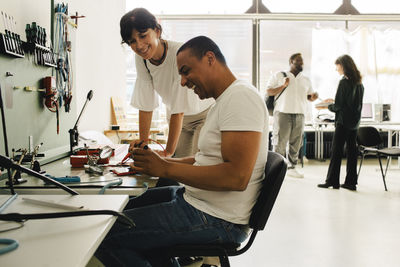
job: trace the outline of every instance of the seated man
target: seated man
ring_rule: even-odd
[[[134,167],[136,171],[154,176],[171,178],[185,185],[150,189],[141,196],[130,200],[124,212],[137,224],[134,229],[125,229],[117,224],[112,229],[100,246],[95,255],[107,266],[179,266],[175,259],[164,259],[157,255],[148,256],[145,252],[157,248],[180,244],[199,244],[233,242],[241,243],[247,238],[249,217],[253,206],[256,202],[264,175],[264,169],[267,158],[268,138],[268,115],[264,101],[255,88],[247,82],[236,79],[226,64],[225,59],[217,45],[208,37],[200,36],[187,41],[177,52],[177,63],[181,79],[181,84],[193,90],[202,99],[213,97],[217,102],[211,107],[199,138],[199,150],[195,156],[178,159],[174,158],[163,158],[147,147],[138,148],[133,150]]]

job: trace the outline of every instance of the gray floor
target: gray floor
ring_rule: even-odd
[[[243,255],[230,258],[231,266],[274,267],[294,266],[299,267],[321,266],[325,267],[363,267],[374,266],[396,267],[400,266],[400,170],[389,170],[387,177],[388,192],[384,191],[383,184],[377,159],[368,159],[362,168],[359,180],[358,191],[354,192],[344,189],[337,190],[317,188],[317,183],[322,183],[325,179],[329,162],[308,161],[304,166],[303,171],[305,175],[304,179],[286,177],[279,196],[265,230],[259,233],[251,249]],[[345,166],[342,166],[342,178],[345,174]],[[391,165],[397,168],[397,159]]]

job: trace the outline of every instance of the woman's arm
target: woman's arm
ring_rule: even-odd
[[[150,127],[152,118],[152,111],[149,112],[145,111],[139,110],[139,140],[135,140],[131,142],[129,147],[129,151],[132,151],[135,147],[138,144],[143,140],[147,140],[149,136],[150,131]],[[146,141],[145,143],[147,144],[148,142]]]
[[[335,98],[335,102],[334,103],[329,105],[328,108],[330,111],[335,113],[342,109],[343,105],[343,81],[342,79],[339,83]]]
[[[139,136],[140,140],[145,140],[149,138],[151,122],[152,120],[152,111],[149,111],[151,112],[139,110]]]
[[[181,131],[184,113],[179,113],[175,114],[172,114],[170,119],[168,139],[166,149],[166,155],[164,156],[168,157],[173,155],[177,146]]]

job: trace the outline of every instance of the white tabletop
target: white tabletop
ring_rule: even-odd
[[[16,267],[21,266],[58,266],[56,267],[86,266],[86,265],[117,218],[110,215],[95,215],[93,216],[87,216],[37,220],[30,220],[25,222],[25,226],[20,229],[2,233],[0,233],[0,238],[10,238],[19,241],[19,247],[15,250],[0,256],[0,266],[11,266]],[[80,206],[81,205],[88,209],[108,209],[118,211],[122,211],[128,201],[128,196],[124,195],[79,195],[75,196],[65,195],[19,195],[17,199],[7,207],[3,214],[12,212],[27,213],[62,212],[66,210],[41,206],[34,204],[26,203],[21,197],[26,197],[43,200],[51,200],[65,204]],[[4,195],[0,195],[0,203],[2,203],[10,196]],[[0,225],[6,222],[0,221]]]

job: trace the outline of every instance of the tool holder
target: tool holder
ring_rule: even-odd
[[[0,34],[0,48],[2,53],[6,55],[12,56],[14,57],[23,58],[25,54],[21,44],[23,43],[20,39],[20,35],[14,33],[7,30],[5,34],[1,33]]]
[[[53,67],[57,67],[57,64],[55,60],[53,51],[51,47],[46,47],[47,37],[46,30],[38,25],[34,22],[33,21],[31,25],[27,24],[25,29],[27,42],[23,44],[23,48],[26,52],[34,55],[35,60],[36,64],[46,66]]]
[[[23,47],[26,52],[26,53],[30,53],[30,54],[35,56],[35,60],[38,65],[41,65],[51,67],[57,67],[54,56],[54,53],[52,49],[33,42],[26,42],[28,43],[23,43]]]

